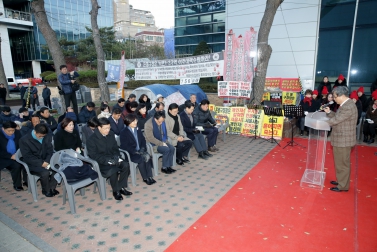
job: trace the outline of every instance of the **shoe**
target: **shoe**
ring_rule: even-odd
[[[167,168],[164,169],[163,167],[161,170],[161,172],[167,174],[171,174],[172,172]]]
[[[41,191],[43,192],[41,193],[47,197],[52,197],[55,195],[50,191],[52,190],[48,191],[47,194],[45,191]]]
[[[216,151],[220,151],[220,149],[218,147],[214,146],[212,147],[215,148]]]
[[[132,192],[128,191],[124,188],[122,188],[119,192],[124,195],[127,196],[129,196],[133,194]]]
[[[371,135],[370,140],[369,138],[368,144],[374,143],[375,139],[374,141],[375,136],[373,135]]]
[[[13,186],[13,188],[17,191],[22,191],[25,189],[21,186]]]
[[[202,153],[206,156],[211,157],[214,156],[208,152],[209,151],[205,151]]]
[[[152,177],[148,178],[153,182],[151,183],[156,183],[156,182]]]
[[[338,182],[334,181],[330,181],[331,184],[334,185],[338,185]]]
[[[27,182],[23,182],[23,186],[28,187],[28,183]]]
[[[368,135],[364,136],[364,138],[363,142],[367,143],[368,141],[368,136],[366,136]]]
[[[202,158],[203,159],[208,160],[208,157],[202,152],[200,152],[198,156],[198,158]]]
[[[117,192],[113,192],[113,197],[114,195],[115,200],[123,200],[123,198],[120,192],[121,191],[115,191]]]
[[[51,193],[55,196],[55,195],[59,195],[59,191],[58,191],[55,189],[51,189]]]
[[[184,165],[184,162],[180,159],[177,158],[176,161],[177,164],[180,165]]]
[[[168,170],[172,173],[176,172],[176,170],[170,167],[167,167]]]
[[[147,185],[151,185],[154,183],[149,179],[151,178],[148,178],[143,180]]]
[[[216,149],[212,146],[213,147],[209,147],[208,150],[208,151],[215,152],[216,152]]]
[[[348,190],[340,190],[340,189],[336,187],[334,187],[330,188],[331,191],[338,192],[348,192]]]
[[[300,136],[303,136],[304,132],[302,129],[300,132]]]
[[[190,161],[184,157],[182,157],[182,161],[185,163],[189,163]]]

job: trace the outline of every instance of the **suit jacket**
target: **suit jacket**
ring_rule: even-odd
[[[354,102],[349,98],[342,106],[340,106],[336,113],[332,111],[327,115],[330,119],[327,121],[330,126],[332,126],[331,141],[332,146],[339,147],[353,147],[356,143],[356,126],[358,114],[357,108]]]
[[[7,152],[7,148],[8,140],[1,131],[0,134],[0,161],[2,168],[7,167],[11,165],[13,160],[11,158],[12,155]],[[22,136],[19,130],[16,130],[15,132],[15,136],[14,141],[16,145],[16,151],[19,147],[19,141]]]
[[[111,132],[112,130],[115,135],[120,135],[121,132],[124,128],[124,120],[123,122],[122,118],[118,119],[118,123],[116,123],[114,119],[113,119],[111,115],[108,119],[110,122],[111,130]]]
[[[192,140],[196,139],[195,138],[195,133],[194,135],[193,130],[195,130],[195,123],[191,124],[191,122],[188,116],[185,111],[184,111],[179,114],[180,116],[181,122],[185,132],[186,132],[187,137]]]
[[[33,170],[33,168],[38,168],[42,167],[43,162],[51,163],[49,162],[53,154],[52,138],[52,134],[46,134],[41,143],[37,140],[33,138],[32,133],[28,133],[21,138],[19,142],[21,152],[23,157],[23,161],[29,166],[30,170]]]
[[[176,146],[178,142],[177,138],[180,136],[184,136],[184,140],[190,140],[190,139],[186,137],[186,133],[185,132],[179,115],[177,115],[178,119],[179,127],[179,135],[176,135],[173,131],[174,126],[175,122],[173,118],[168,114],[166,117],[165,122],[167,131],[167,135],[170,139],[172,145],[175,146]]]
[[[137,149],[137,145],[136,140],[132,132],[126,127],[121,131],[120,136],[120,148],[127,151],[129,154],[132,162],[136,163],[140,163],[144,161],[144,159],[141,155],[136,153],[137,152],[136,147]],[[146,141],[144,136],[140,129],[137,129],[137,133],[139,146],[140,150],[142,148],[144,148],[146,152]]]

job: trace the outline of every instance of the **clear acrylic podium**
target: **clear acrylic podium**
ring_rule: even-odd
[[[322,190],[326,174],[324,171],[324,166],[326,155],[327,131],[330,131],[330,125],[326,122],[328,119],[325,112],[315,112],[313,113],[309,113],[305,118],[305,124],[309,129],[309,134],[307,154],[306,164],[306,168],[301,180],[300,186],[305,187]]]

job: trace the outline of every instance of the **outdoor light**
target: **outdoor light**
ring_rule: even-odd
[[[250,51],[250,53],[249,53],[251,58],[254,58],[256,55],[256,51]]]
[[[356,70],[351,70],[351,74],[355,74],[359,71]]]

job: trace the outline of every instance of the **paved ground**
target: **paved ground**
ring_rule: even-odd
[[[87,251],[162,251],[166,248],[215,203],[241,178],[265,156],[275,145],[261,140],[250,143],[250,139],[233,135],[228,135],[225,143],[219,140],[218,147],[222,150],[208,161],[198,159],[193,149],[191,156],[191,163],[180,167],[176,173],[171,175],[161,174],[155,178],[158,182],[150,187],[142,183],[141,176],[137,175],[137,186],[130,188],[134,194],[130,197],[126,197],[123,201],[115,201],[112,197],[110,186],[106,186],[108,198],[101,202],[98,193],[92,193],[92,187],[87,187],[85,197],[76,195],[77,214],[71,215],[68,203],[62,206],[62,196],[47,198],[42,195],[38,185],[38,202],[33,202],[31,194],[25,192],[17,192],[13,190],[9,172],[2,171],[2,178],[0,186],[1,215],[0,222],[1,233],[5,232],[10,239],[0,239],[0,251],[17,251],[21,246],[36,249],[33,251],[68,251],[72,250]],[[62,191],[61,185],[57,190]],[[13,231],[8,232],[9,226]]]

